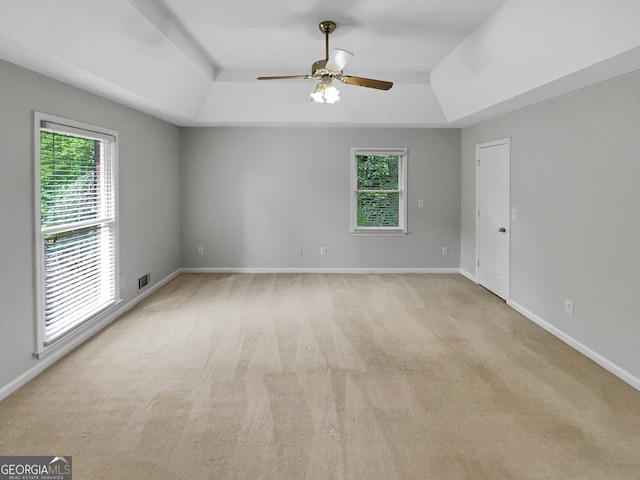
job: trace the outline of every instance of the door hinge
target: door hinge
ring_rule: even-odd
[[[478,167],[480,164],[480,158],[478,158],[477,161]]]
[[[478,217],[480,217],[480,209],[478,209],[477,214]]]
[[[477,265],[479,268],[480,264],[480,259],[477,259]]]

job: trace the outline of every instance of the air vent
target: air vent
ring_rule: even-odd
[[[143,288],[149,284],[150,280],[150,274],[148,273],[139,278],[138,283],[138,288],[139,290]]]

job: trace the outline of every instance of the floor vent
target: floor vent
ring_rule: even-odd
[[[146,274],[139,278],[138,283],[138,288],[139,290],[143,288],[149,284],[150,278],[150,274]]]

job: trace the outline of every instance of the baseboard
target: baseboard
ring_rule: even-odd
[[[591,349],[556,327],[541,318],[517,303],[510,300],[506,303],[520,313],[562,341],[587,357],[611,373],[640,392],[640,379],[636,377],[616,364]]]
[[[460,274],[470,280],[475,283],[478,283],[477,277],[473,274],[472,274],[465,270],[461,268],[459,271]]]
[[[55,351],[44,353],[38,357],[38,362],[31,368],[4,386],[0,387],[0,401],[19,389],[55,363],[92,337],[147,297],[177,276],[182,271],[178,269],[162,280],[153,285],[146,291],[127,303],[119,306],[99,321],[90,325],[83,329],[78,329],[78,333],[63,346]]]
[[[181,273],[318,273],[329,274],[333,273],[342,274],[456,274],[460,273],[460,269],[456,268],[340,268],[336,267],[324,268],[270,268],[234,267],[214,268],[182,268]]]

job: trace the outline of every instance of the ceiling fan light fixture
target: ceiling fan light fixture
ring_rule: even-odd
[[[324,97],[323,99],[324,91],[324,86],[322,82],[320,82],[316,87],[314,91],[310,95],[310,100],[313,102],[320,103],[324,103]]]
[[[332,86],[326,88],[324,94],[324,98],[326,102],[327,103],[331,104],[335,103],[340,100],[339,91],[339,90]]]
[[[318,103],[335,103],[340,100],[339,91],[330,83],[334,79],[346,84],[383,90],[388,90],[393,86],[392,82],[352,76],[343,74],[343,69],[353,56],[350,52],[340,49],[335,49],[329,54],[329,35],[337,28],[334,21],[324,21],[319,24],[320,31],[325,35],[325,58],[314,62],[311,69],[311,74],[303,75],[268,76],[256,78],[261,80],[306,79],[322,80],[310,95],[310,101]]]
[[[335,103],[340,100],[339,91],[338,89],[332,86],[332,82],[330,78],[325,78],[319,83],[318,83],[314,91],[310,96],[310,101],[318,103],[327,103],[331,104]]]

